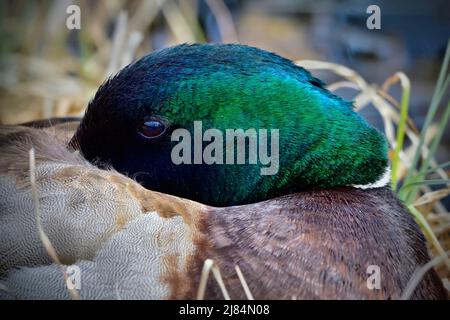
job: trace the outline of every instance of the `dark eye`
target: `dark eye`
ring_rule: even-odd
[[[138,129],[138,133],[145,138],[149,139],[154,138],[156,138],[164,134],[166,130],[166,125],[162,120],[154,118],[150,118],[145,120]]]

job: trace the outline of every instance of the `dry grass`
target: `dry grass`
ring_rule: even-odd
[[[197,300],[203,300],[205,295],[208,280],[210,272],[212,271],[213,275],[221,290],[223,296],[225,300],[230,300],[230,297],[225,285],[223,279],[221,275],[219,266],[211,259],[206,259],[204,263],[200,279],[199,286],[197,294]]]
[[[46,7],[30,9],[29,1],[14,1],[18,11],[29,13],[7,16],[4,22],[12,36],[2,38],[0,90],[0,123],[15,123],[53,116],[82,115],[88,100],[106,77],[114,73],[137,57],[153,50],[148,38],[153,31],[152,27],[159,16],[170,33],[165,45],[183,42],[201,42],[205,40],[205,33],[197,19],[195,0],[118,1],[98,1],[95,5],[85,0],[79,2],[82,13],[82,29],[76,33],[70,32],[64,27],[66,17],[64,8],[62,17],[58,15],[65,1],[53,1],[45,2]],[[384,130],[391,149],[392,173],[392,185],[418,222],[429,240],[430,253],[435,258],[433,264],[445,284],[450,280],[450,261],[444,254],[450,250],[450,214],[441,201],[450,194],[448,175],[446,168],[450,163],[439,165],[434,156],[450,114],[450,103],[446,106],[440,120],[435,117],[450,82],[447,54],[424,128],[420,132],[408,115],[409,96],[414,94],[410,89],[410,81],[404,73],[397,72],[380,85],[367,83],[357,72],[346,67],[328,62],[314,61],[298,61],[299,65],[311,70],[326,70],[341,76],[342,80],[327,86],[332,92],[344,87],[355,90],[354,102],[358,112],[370,105],[374,106],[383,118]],[[223,42],[235,42],[238,38],[238,34],[226,6],[222,1],[207,1],[212,12],[216,16]],[[396,99],[390,92],[390,88],[398,83],[402,88],[402,96]],[[80,53],[74,55],[68,45],[75,35]],[[208,270],[216,276],[218,271],[212,262],[208,262]],[[113,22],[113,35],[108,35],[108,27]],[[239,275],[244,289],[249,287]],[[199,298],[204,297],[204,289],[199,291]],[[247,296],[251,298],[251,293],[246,291]],[[444,186],[437,190],[435,186]]]
[[[198,300],[204,300],[205,295],[209,276],[212,270],[214,278],[221,290],[224,300],[230,300],[230,296],[224,282],[220,271],[220,267],[211,259],[206,259],[203,266],[196,298]],[[243,274],[241,270],[238,265],[235,265],[235,270],[240,282],[242,288],[246,296],[247,300],[254,300],[253,295],[250,290]]]

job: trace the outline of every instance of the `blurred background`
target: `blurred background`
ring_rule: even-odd
[[[0,2],[0,122],[15,123],[56,115],[80,114],[99,85],[105,78],[133,60],[155,50],[183,42],[238,42],[263,48],[294,60],[305,59],[325,60],[345,65],[355,70],[370,83],[381,83],[395,71],[403,71],[410,77],[412,84],[410,114],[418,128],[422,124],[432,95],[440,65],[450,33],[450,0],[395,1],[349,0],[334,1],[316,0],[112,0],[105,1],[87,0],[30,1],[26,0],[4,1]],[[367,6],[377,4],[381,10],[381,30],[369,30],[366,26]],[[81,30],[70,30],[66,27],[67,9],[73,3],[81,8]],[[450,159],[450,130],[447,131],[437,157],[442,161]],[[368,107],[362,111],[367,119],[378,127],[383,126],[378,114]],[[333,81],[329,74],[317,74],[327,82]],[[353,97],[343,89],[339,94],[348,98]]]
[[[155,50],[181,43],[206,42],[242,43],[271,51],[293,60],[317,60],[330,62],[345,66],[357,72],[366,83],[361,86],[368,92],[379,89],[387,78],[399,71],[406,73],[411,82],[408,129],[413,133],[406,146],[412,143],[425,122],[450,34],[450,0],[393,1],[355,0],[330,1],[326,0],[107,0],[42,0],[38,1],[20,0],[0,0],[0,124],[12,124],[56,116],[81,115],[97,88],[106,78],[134,60]],[[444,248],[433,252],[437,255],[450,248],[450,190],[449,183],[444,183],[440,195],[436,197],[434,185],[421,190],[425,200],[413,203],[414,197],[406,204],[414,204],[424,215]],[[386,132],[386,120],[389,116],[393,128],[398,128],[398,105],[391,98],[378,105],[369,99],[363,104],[364,96],[360,95],[359,104],[365,106],[358,111],[373,125]],[[444,133],[435,154],[434,164],[448,162],[450,158],[450,128],[444,120]],[[369,30],[365,24],[371,13],[367,13],[367,7],[377,4],[381,11],[381,29]],[[80,7],[80,29],[70,30],[65,24],[73,12],[66,12],[71,4]],[[340,79],[336,72],[312,70],[314,74],[329,84],[336,84]],[[351,100],[356,97],[354,88],[347,84],[334,87],[337,94]],[[405,165],[398,170],[405,175],[414,150],[409,154],[405,150],[402,160]],[[450,289],[450,259],[446,270],[441,268],[440,273]],[[401,98],[401,86],[393,85],[389,92],[398,102]],[[436,125],[432,124],[424,129],[431,137],[437,132]],[[435,123],[450,106],[438,109]],[[447,171],[440,169],[440,177],[448,180]],[[449,94],[447,89],[442,100],[448,102]],[[395,139],[387,135],[391,146],[395,144]],[[433,195],[432,202],[424,196]],[[408,169],[415,171],[416,163]]]

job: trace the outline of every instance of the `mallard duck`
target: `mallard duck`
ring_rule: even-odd
[[[86,299],[112,298],[195,299],[204,260],[210,257],[218,265],[231,298],[246,298],[234,266],[239,266],[254,297],[260,299],[393,299],[400,297],[415,269],[429,261],[424,238],[415,222],[388,186],[387,147],[383,136],[352,110],[352,105],[327,91],[322,82],[291,62],[274,54],[242,45],[182,45],[151,54],[127,67],[100,87],[73,136],[74,122],[2,127],[0,134],[1,160],[0,164],[1,182],[0,251],[2,255],[0,274],[4,297],[35,298],[68,298],[69,294],[58,266],[46,253],[38,235],[28,176],[28,150],[33,147],[36,153],[35,171],[42,226],[64,265],[76,265],[81,271],[80,297]],[[271,175],[261,175],[262,163],[225,165],[213,164],[173,164],[170,154],[177,142],[170,135],[179,128],[194,134],[196,120],[202,120],[202,132],[208,129],[279,129],[279,169]],[[414,292],[413,298],[434,299],[447,297],[442,284],[434,271],[429,271]],[[381,273],[380,288],[369,288],[367,266],[378,266]],[[215,282],[209,280],[205,298],[222,298],[222,292]]]

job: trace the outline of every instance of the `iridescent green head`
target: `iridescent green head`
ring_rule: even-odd
[[[147,188],[199,201],[210,205],[223,206],[254,202],[301,190],[349,185],[367,185],[382,180],[388,166],[387,147],[384,136],[353,111],[352,104],[327,91],[321,82],[304,69],[277,55],[255,48],[242,45],[226,45],[198,44],[176,46],[150,54],[130,65],[103,84],[91,102],[74,139],[87,159],[112,166],[117,170],[133,177]],[[237,163],[238,150],[235,146],[234,164],[226,163],[227,150],[226,131],[237,129],[257,133],[256,165],[253,153],[245,152],[243,165]],[[278,131],[279,162],[274,174],[263,174],[261,169],[271,166],[259,156],[265,147],[258,139],[267,130],[268,157],[276,151],[270,144]],[[216,158],[216,163],[210,164],[201,157],[196,159],[195,152],[200,149],[200,154],[208,153]],[[252,138],[243,139],[247,152],[251,146]],[[198,137],[200,121],[202,133],[210,129],[216,129]],[[174,162],[173,153],[180,155]],[[215,148],[206,147],[215,142]],[[179,165],[180,159],[187,160]],[[222,157],[222,165],[217,159]],[[191,150],[186,147],[190,142]]]

